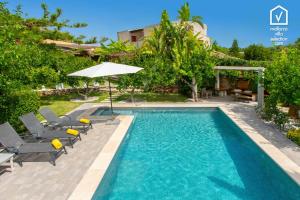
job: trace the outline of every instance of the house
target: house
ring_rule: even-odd
[[[127,41],[133,44],[138,47],[141,47],[142,43],[143,45],[144,38],[150,36],[152,33],[154,29],[154,28],[159,26],[159,24],[155,24],[157,25],[152,25],[141,28],[123,31],[117,33],[118,37],[118,40],[123,41]],[[203,27],[199,24],[195,22],[190,21],[189,24],[192,25],[194,34],[196,35],[197,34],[198,39],[203,41],[205,45],[210,46],[211,42],[209,37],[207,35],[207,26],[205,23]],[[180,22],[179,21],[174,21],[171,23],[175,24]]]

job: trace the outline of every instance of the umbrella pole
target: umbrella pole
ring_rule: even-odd
[[[112,94],[111,87],[110,78],[108,78],[109,86],[109,93],[110,97],[111,111],[112,116],[113,115],[113,111],[112,100]]]

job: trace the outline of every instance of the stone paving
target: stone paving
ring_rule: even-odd
[[[300,166],[300,148],[294,143],[288,139],[286,137],[282,132],[277,129],[274,125],[265,123],[264,121],[259,118],[258,117],[253,106],[245,104],[229,104],[231,105],[227,105],[227,108],[233,112],[237,118],[238,118],[247,124],[260,134],[266,139],[270,142],[299,166]]]
[[[74,149],[68,148],[68,155],[62,154],[57,160],[57,166],[53,167],[49,162],[25,162],[23,167],[19,167],[16,163],[14,172],[5,172],[0,175],[0,200],[5,199],[55,199],[59,200],[68,198],[75,188],[91,164],[97,156],[110,137],[118,125],[109,125],[103,122],[95,124],[94,129],[89,131],[87,135],[82,135],[82,141],[79,141],[75,144]],[[189,106],[193,107],[199,105],[215,106],[221,104],[236,115],[235,116],[247,124],[268,140],[283,153],[300,166],[300,148],[292,142],[287,139],[280,131],[273,126],[265,123],[260,119],[256,115],[253,103],[247,103],[233,102],[229,100],[224,101],[212,98],[214,99],[206,99],[199,103],[164,103],[160,104],[156,103],[122,104],[114,104],[115,107],[136,107],[161,106]],[[74,112],[74,116],[81,114],[86,109],[107,105],[109,104],[94,104],[88,103],[83,105]]]
[[[15,170],[12,172],[5,172],[0,175],[0,200],[7,200],[21,199],[32,200],[61,200],[65,199],[70,195],[85,173],[86,171],[94,160],[110,137],[117,125],[107,125],[103,123],[94,124],[94,128],[89,131],[87,135],[82,135],[82,141],[77,141],[73,148],[67,147],[68,154],[63,154],[57,159],[55,167],[48,162],[46,157],[42,155],[34,158],[35,162],[24,162],[24,166],[22,167],[15,163]],[[44,160],[44,162],[38,162]]]

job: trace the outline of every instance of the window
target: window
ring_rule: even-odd
[[[131,42],[136,42],[137,41],[137,37],[135,36],[131,36]]]

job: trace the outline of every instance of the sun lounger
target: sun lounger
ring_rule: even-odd
[[[79,121],[81,120],[75,120],[71,118],[71,117],[67,115],[63,115],[63,117],[61,118],[56,115],[52,110],[47,107],[46,107],[39,109],[40,114],[47,120],[48,124],[52,126],[67,127],[72,127],[70,128],[77,127],[81,127],[83,128],[85,132],[90,128],[92,128],[92,124],[90,120],[89,123],[83,123]]]
[[[0,153],[0,164],[6,163],[8,161],[10,162],[10,166],[12,172],[14,168],[13,163],[13,159],[14,153]]]
[[[46,143],[27,143],[22,139],[8,122],[4,123],[5,124],[0,125],[0,143],[4,146],[7,151],[11,153],[15,153],[17,155],[27,154],[38,153],[49,153],[50,157],[50,163],[52,163],[55,167],[55,161],[57,157],[58,154],[63,151],[67,154],[67,152],[64,145],[60,148],[59,149],[55,149],[50,142]],[[20,159],[19,162],[22,166],[22,162]]]
[[[69,140],[69,144],[73,147],[74,142],[78,139],[81,140],[80,134],[79,131],[77,135],[73,135],[66,133],[66,130],[57,130],[51,129],[44,127],[32,112],[19,117],[25,126],[33,136],[33,137],[42,139],[46,139],[50,140],[56,138],[64,139],[68,139]]]

